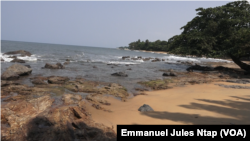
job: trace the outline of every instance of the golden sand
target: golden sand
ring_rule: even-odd
[[[192,125],[193,124],[250,124],[250,89],[240,89],[226,88],[215,85],[213,85],[217,83],[213,83],[209,84],[189,85],[185,87],[177,87],[170,89],[166,90],[154,91],[146,92],[147,95],[140,95],[127,100],[126,102],[122,102],[118,100],[111,97],[106,97],[106,100],[112,104],[108,106],[102,106],[110,110],[113,112],[107,112],[93,108],[91,105],[87,105],[87,108],[92,115],[93,120],[98,123],[102,123],[107,126],[112,127],[112,125],[116,132],[116,125],[121,124],[160,124],[164,125],[171,124],[171,125],[176,124]],[[144,104],[148,104],[155,110],[152,112],[142,113],[137,109]],[[220,82],[220,84],[233,85],[237,85],[250,86],[250,84],[238,84],[232,83]]]

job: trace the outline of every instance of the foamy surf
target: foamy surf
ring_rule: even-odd
[[[141,63],[128,62],[124,62],[114,61],[110,61],[106,63],[109,64],[139,64]]]
[[[15,56],[19,59],[21,59],[27,61],[37,61],[37,56],[34,54],[30,56],[20,56],[20,54],[11,55],[7,55],[3,53],[2,52],[0,57],[4,59],[5,62],[10,62],[15,58],[10,58],[8,57]]]
[[[188,61],[200,63],[201,62],[221,62],[232,63],[232,61],[225,60],[223,59],[207,58],[203,57],[201,58],[195,57],[197,58],[184,57],[174,56],[170,55],[172,56],[164,56],[163,59],[165,59],[173,61]]]

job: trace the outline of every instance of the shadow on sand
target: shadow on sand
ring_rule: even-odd
[[[197,110],[197,114],[175,113],[167,112],[156,112],[158,111],[141,113],[143,115],[148,116],[153,118],[170,120],[178,122],[181,122],[185,124],[250,124],[250,99],[236,96],[231,96],[236,99],[234,100],[225,100],[221,101],[205,99],[195,99],[199,101],[209,103],[207,104],[195,103],[191,103],[188,105],[178,105],[181,107],[188,109]],[[220,118],[218,117],[206,116],[202,116],[200,115],[198,110],[203,110],[207,111],[212,112],[216,115],[220,115],[225,116]]]

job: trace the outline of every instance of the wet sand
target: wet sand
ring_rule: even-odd
[[[250,84],[241,84],[222,82],[216,82],[208,84],[203,84],[189,85],[185,87],[176,87],[171,89],[165,90],[154,91],[144,92],[148,95],[139,95],[133,98],[129,99],[125,102],[122,102],[112,97],[106,97],[106,100],[112,104],[108,106],[102,106],[110,110],[113,112],[107,112],[93,108],[90,104],[87,104],[87,108],[92,115],[93,120],[98,123],[102,123],[107,126],[112,127],[112,125],[116,132],[116,124],[160,124],[164,125],[169,124],[174,125],[182,124],[186,125],[201,124],[224,124],[228,125],[233,124],[250,124],[250,89],[241,89],[225,88],[213,84],[239,85],[246,86],[250,86]],[[149,104],[154,110],[154,112],[141,113],[137,110],[144,104]]]

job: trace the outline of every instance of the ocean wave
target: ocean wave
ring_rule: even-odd
[[[164,56],[163,58],[165,59],[177,61],[187,61],[200,62],[198,59],[185,57],[173,56]]]
[[[34,54],[30,56],[18,57],[16,58],[28,61],[37,61],[37,56]]]
[[[6,62],[9,62],[13,60],[13,58],[8,58],[13,55],[4,55],[4,53],[1,53],[0,57]]]
[[[163,59],[165,59],[175,61],[185,61],[200,62],[225,62],[230,63],[233,61],[230,61],[222,59],[208,58],[203,57],[201,58],[195,57],[197,58],[183,57],[176,56],[170,55],[172,56],[164,56]]]
[[[125,62],[113,61],[108,61],[107,64],[141,64],[139,63],[129,62]]]
[[[3,58],[5,62],[10,62],[15,58],[10,58],[8,57],[15,56],[19,59],[21,59],[27,61],[37,61],[37,56],[34,54],[30,56],[22,56],[19,54],[11,55],[7,55],[3,53],[1,53],[0,57]]]

